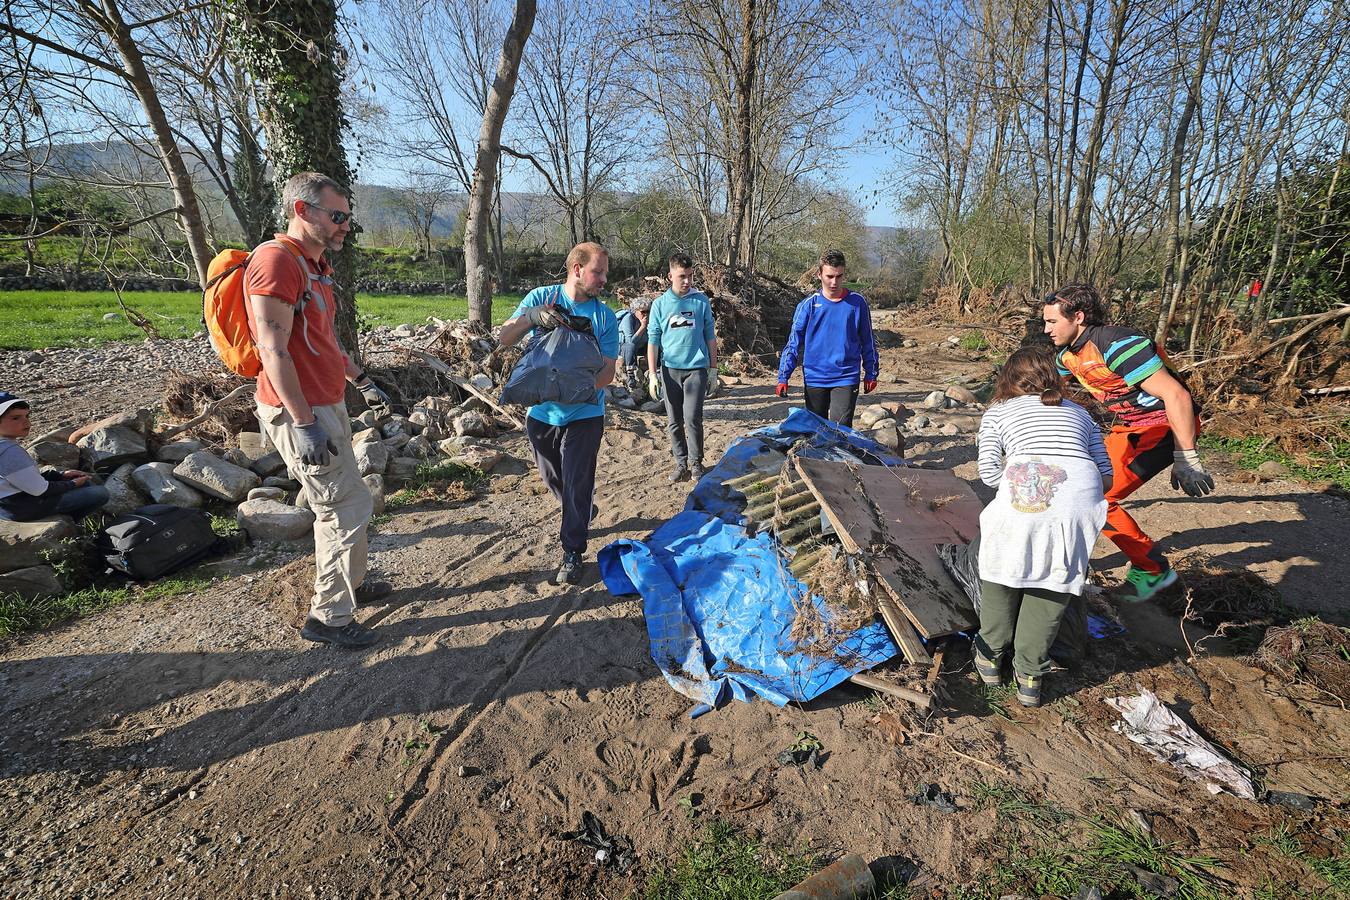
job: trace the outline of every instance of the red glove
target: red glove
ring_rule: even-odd
[[[873,392],[877,386],[877,380],[866,380],[863,384],[864,392],[869,393]]]
[[[778,383],[776,390],[776,395],[780,398],[786,398],[788,394],[788,385],[785,383]]]

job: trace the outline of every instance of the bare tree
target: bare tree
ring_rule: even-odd
[[[493,83],[486,103],[479,135],[475,169],[469,197],[465,229],[466,286],[469,320],[490,326],[493,289],[489,275],[487,252],[489,215],[492,199],[497,189],[497,175],[501,152],[501,134],[514,92],[523,53],[533,25],[536,9],[535,0],[516,0],[514,15],[505,36]]]
[[[444,176],[421,173],[410,174],[404,185],[391,190],[386,197],[386,205],[412,230],[418,254],[430,255],[432,251],[432,234],[438,218],[445,216],[450,210],[446,207],[457,194],[453,184]]]

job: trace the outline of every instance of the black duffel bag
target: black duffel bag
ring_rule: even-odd
[[[181,569],[215,552],[222,542],[212,530],[210,516],[201,510],[162,504],[154,504],[137,508],[132,512],[118,517],[99,533],[96,543],[109,567],[136,580],[151,580]]]
[[[503,404],[533,405],[549,401],[565,404],[592,404],[597,402],[596,378],[605,364],[597,340],[589,330],[590,322],[583,317],[570,317],[586,330],[560,326],[535,336],[528,344],[503,388],[499,401]]]

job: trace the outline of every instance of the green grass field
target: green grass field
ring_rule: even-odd
[[[0,350],[25,350],[144,339],[145,334],[122,318],[115,321],[103,321],[105,313],[121,311],[113,292],[9,291],[0,293]],[[462,318],[467,314],[467,301],[462,297],[395,295],[359,295],[358,310],[362,327],[425,322],[427,317]],[[162,337],[179,339],[201,331],[201,295],[195,292],[128,292],[123,295],[127,304],[151,320]],[[515,308],[522,295],[497,295],[493,305],[493,323],[501,323]]]

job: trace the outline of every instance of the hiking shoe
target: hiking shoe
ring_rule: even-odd
[[[318,643],[327,643],[346,649],[359,649],[368,647],[376,642],[380,635],[372,629],[353,621],[341,626],[326,625],[309,616],[301,629],[301,638]]]
[[[569,551],[564,553],[560,566],[554,578],[554,583],[559,585],[568,584],[575,584],[580,581],[583,564],[582,553]]]
[[[677,483],[685,481],[689,478],[689,470],[682,466],[678,466],[670,475],[668,480],[672,483]]]
[[[589,520],[587,522],[593,523],[598,516],[600,511],[599,506],[593,502]]]
[[[353,592],[356,605],[365,605],[374,603],[388,596],[394,589],[390,582],[380,579],[367,579]]]
[[[700,462],[696,462],[690,465],[690,472],[693,479],[698,480],[702,478],[706,471],[702,463]]]
[[[983,684],[990,687],[996,687],[1002,684],[1001,667],[998,662],[989,659],[976,648],[973,653],[975,668]]]
[[[1126,581],[1115,591],[1115,596],[1127,602],[1143,602],[1151,599],[1159,593],[1177,583],[1178,575],[1174,569],[1169,568],[1160,573],[1154,574],[1131,565],[1126,574]]]
[[[1043,676],[1024,676],[1016,673],[1015,678],[1018,702],[1025,707],[1034,708],[1041,706]]]

